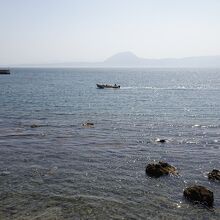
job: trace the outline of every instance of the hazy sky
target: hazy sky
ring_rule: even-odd
[[[220,55],[220,0],[0,0],[0,64],[8,64],[73,61],[101,61],[117,52],[128,51],[132,51],[138,56],[148,58],[183,57],[187,56],[214,55]]]

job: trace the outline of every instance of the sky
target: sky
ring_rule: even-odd
[[[143,58],[175,58],[195,56],[220,55],[220,0],[0,0],[0,65],[64,62],[79,61],[101,61],[116,53],[126,51],[130,51]]]

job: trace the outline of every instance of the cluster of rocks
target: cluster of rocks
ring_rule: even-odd
[[[206,188],[206,187],[198,185],[193,185],[195,186],[188,187],[183,191],[183,195],[190,201],[203,204],[209,207],[212,207],[214,202],[214,197],[213,192]],[[157,162],[159,163],[152,163],[147,165],[146,168],[146,174],[152,177],[158,178],[164,175],[178,175],[178,173],[177,169],[173,166],[165,162],[161,161]],[[208,173],[208,179],[216,181],[220,181],[220,171],[216,169],[213,169],[212,172]],[[90,122],[82,123],[82,127],[86,128],[90,128],[94,127],[94,123]],[[162,143],[166,143],[166,139],[158,139],[160,138],[156,139],[156,142]],[[38,126],[40,125],[33,124],[29,127],[34,128],[40,127]]]
[[[188,187],[184,190],[183,195],[190,201],[203,204],[209,207],[212,207],[214,202],[214,197],[213,192],[206,188],[206,187],[198,185],[193,185],[195,186]],[[146,168],[146,174],[152,177],[159,178],[160,176],[172,174],[170,175],[178,175],[177,169],[166,162],[160,161],[157,163],[152,163],[147,165]],[[220,181],[220,171],[215,169],[207,175],[210,180]]]

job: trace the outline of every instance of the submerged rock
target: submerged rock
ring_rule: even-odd
[[[177,170],[176,169],[176,168],[165,162],[159,161],[159,163],[155,164],[148,164],[146,168],[146,173],[150,176],[155,177],[159,177],[163,175],[173,174],[174,175],[178,174]]]
[[[186,188],[183,193],[185,197],[189,200],[193,202],[198,202],[200,203],[208,206],[211,207],[213,206],[214,199],[213,192],[209,190],[205,187],[197,185],[194,185],[194,186]]]
[[[161,139],[157,138],[156,141],[157,142],[162,143],[166,143],[166,140],[165,139]]]
[[[94,127],[94,123],[90,122],[88,122],[81,125],[84,127],[88,127],[86,128]]]
[[[213,169],[212,172],[211,171],[208,175],[208,178],[211,180],[215,180],[220,181],[220,171],[216,169]]]
[[[40,127],[38,126],[40,125],[33,124],[29,127],[34,128]]]

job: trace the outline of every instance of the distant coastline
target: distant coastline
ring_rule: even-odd
[[[12,67],[27,67],[58,68],[68,67],[71,68],[79,68],[83,67],[88,68],[116,68],[120,67],[125,68],[178,68],[220,68],[220,55],[212,56],[200,56],[180,58],[174,58],[152,59],[141,58],[130,52],[121,52],[123,53],[118,53],[110,57],[103,61],[97,62],[69,62],[39,63],[19,64],[9,65]]]

